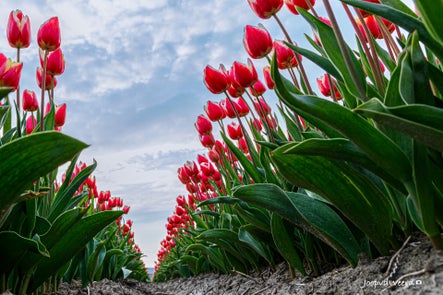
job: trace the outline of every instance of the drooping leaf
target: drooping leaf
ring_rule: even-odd
[[[324,203],[301,194],[295,193],[285,192],[275,185],[269,184],[255,184],[236,188],[233,195],[249,203],[259,205],[288,220],[297,226],[309,232],[329,245],[344,257],[351,265],[355,265],[357,261],[357,255],[359,248],[352,234],[346,225],[336,213]]]
[[[375,98],[359,106],[355,111],[373,119],[379,123],[387,126],[404,134],[406,134],[428,146],[438,151],[443,152],[443,111],[442,109],[426,105],[418,104],[403,105],[394,107],[387,107],[380,101]]]
[[[50,251],[51,258],[43,261],[39,263],[34,275],[28,288],[28,291],[33,291],[39,286],[48,278],[55,273],[82,249],[85,247],[86,243],[92,239],[99,231],[124,213],[121,211],[104,211],[82,218],[79,222],[75,223],[73,227],[63,235]]]
[[[294,234],[291,235],[290,227],[286,223],[287,221],[282,217],[276,213],[271,213],[271,228],[273,240],[279,252],[291,266],[298,270],[302,275],[306,275],[306,271],[304,267],[302,259],[298,253],[295,247],[294,242]]]
[[[23,191],[41,176],[50,172],[62,164],[69,160],[76,154],[88,146],[87,145],[62,133],[53,131],[49,131],[29,135],[10,142],[0,147],[0,173],[2,180],[2,186],[0,186],[0,220],[9,206],[17,201]]]
[[[318,156],[309,156],[293,154],[284,154],[286,148],[282,147],[272,152],[272,158],[278,170],[287,180],[296,185],[314,192],[320,195],[329,201],[360,229],[364,232],[379,250],[382,253],[386,253],[389,248],[386,238],[391,235],[392,217],[391,207],[388,198],[377,186],[370,178],[354,169],[346,163],[335,160],[330,160],[324,157]]]

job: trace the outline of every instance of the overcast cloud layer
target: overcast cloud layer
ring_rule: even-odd
[[[176,170],[187,160],[194,160],[198,153],[204,154],[193,125],[197,116],[203,112],[203,104],[208,100],[219,100],[223,98],[210,94],[202,83],[204,66],[210,64],[216,67],[223,62],[228,68],[235,59],[245,63],[247,57],[242,45],[243,29],[246,24],[256,25],[262,22],[275,38],[282,39],[282,35],[273,20],[260,20],[251,11],[246,0],[94,0],[22,1],[8,0],[2,2],[0,13],[0,31],[5,32],[9,12],[14,9],[20,9],[30,17],[33,34],[33,45],[23,52],[24,69],[22,81],[22,89],[38,90],[35,81],[35,70],[38,65],[38,50],[35,39],[38,27],[46,20],[53,16],[59,16],[62,35],[62,47],[66,61],[66,72],[60,77],[55,93],[56,103],[68,103],[67,123],[62,131],[92,145],[82,153],[82,160],[90,164],[94,158],[99,162],[95,174],[99,190],[110,190],[113,196],[123,197],[125,203],[131,206],[129,217],[134,220],[135,239],[146,255],[145,260],[148,266],[152,266],[161,240],[166,234],[164,227],[167,218],[173,211],[176,196],[186,193],[176,176]],[[303,33],[312,34],[304,21],[283,9],[279,15],[298,44],[305,44]],[[15,57],[15,51],[9,47],[3,32],[0,42],[0,51],[11,57]],[[311,81],[322,74],[319,70],[309,69]],[[338,1],[331,1],[337,12],[342,10]],[[321,3],[317,0],[318,12],[324,14]],[[256,67],[261,72],[262,62],[257,62]]]

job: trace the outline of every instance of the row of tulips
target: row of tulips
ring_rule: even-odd
[[[18,10],[10,12],[7,29],[7,38],[10,45],[18,51],[16,62],[0,53],[0,183],[0,293],[9,290],[16,294],[42,293],[56,289],[61,280],[81,279],[84,285],[96,279],[130,277],[145,281],[149,280],[140,250],[134,242],[134,234],[131,229],[132,221],[124,219],[123,214],[129,212],[129,206],[124,206],[121,199],[111,197],[109,192],[99,192],[92,175],[97,163],[88,166],[77,162],[80,152],[88,145],[60,132],[66,117],[66,104],[55,104],[56,77],[65,71],[65,61],[60,46],[61,40],[58,18],[54,17],[42,24],[38,31],[37,40],[39,49],[40,65],[36,73],[37,83],[41,91],[40,102],[33,90],[20,91],[20,78],[23,64],[20,60],[20,50],[31,46],[30,18]],[[70,161],[61,183],[57,182],[58,167]],[[10,99],[9,94],[15,94],[15,99]],[[12,122],[15,116],[16,124]]]
[[[250,58],[245,64],[237,61],[228,70],[222,65],[217,69],[208,65],[204,71],[204,81],[209,91],[224,98],[219,102],[209,101],[204,108],[206,114],[198,117],[195,125],[202,145],[207,148],[207,156],[199,155],[196,162],[189,161],[178,170],[179,179],[186,186],[188,197],[178,196],[176,209],[167,224],[167,236],[161,243],[154,280],[160,281],[179,276],[188,276],[214,270],[225,273],[236,271],[244,272],[266,265],[273,267],[277,262],[286,261],[292,273],[318,275],[324,263],[357,265],[359,252],[374,257],[387,254],[398,247],[414,230],[426,234],[436,249],[442,249],[443,199],[443,96],[442,80],[443,37],[437,11],[443,11],[442,2],[415,0],[416,12],[400,1],[376,0],[340,0],[344,12],[355,31],[357,43],[353,50],[346,42],[329,1],[301,0],[247,0],[253,11],[261,19],[275,19],[286,37],[285,41],[273,40],[264,26],[245,26],[244,47],[252,59],[265,58],[270,64],[263,69],[264,83],[260,81],[254,64]],[[296,46],[277,15],[285,4],[299,21],[307,21],[314,33],[313,37],[306,36],[311,48]],[[316,80],[320,96],[316,94],[303,65],[305,58],[326,73]],[[275,108],[270,105],[265,97],[266,91],[274,91],[279,100]],[[213,124],[218,124],[219,138],[214,133]],[[317,11],[320,6],[327,15],[320,16]]]

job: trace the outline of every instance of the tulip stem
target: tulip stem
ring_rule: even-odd
[[[46,49],[44,52],[43,69],[42,78],[41,100],[40,119],[40,131],[43,131],[44,129],[44,108],[45,98],[46,78],[46,70],[48,54],[48,50]]]
[[[309,81],[306,74],[304,67],[297,53],[295,53],[295,58],[297,62],[303,81],[307,89],[309,95],[313,95],[314,94]],[[295,45],[295,43],[293,42],[284,26],[276,14],[273,14],[274,19],[276,20],[283,33],[285,36],[286,40],[290,43]]]
[[[351,75],[353,82],[356,86],[358,90],[359,94],[363,101],[367,101],[366,93],[364,87],[362,83],[358,78],[357,71],[350,59],[350,53],[346,46],[346,43],[344,39],[340,29],[337,21],[328,0],[323,0],[324,5],[331,22],[334,33],[337,39],[338,44],[341,52],[345,61],[347,67]]]
[[[241,129],[245,138],[248,149],[250,152],[250,153],[252,152],[252,148],[249,143],[250,143],[250,139],[246,129],[243,124],[236,108],[228,93],[225,90],[225,94],[227,98],[227,99],[231,106],[237,118]],[[254,160],[254,157],[251,157],[252,161],[254,165],[257,165]]]
[[[21,107],[20,98],[20,84],[18,84],[16,91],[16,97],[17,119],[17,129],[18,137],[21,137],[21,130],[20,111],[20,105]],[[18,47],[17,50],[17,63],[20,63],[20,47]]]

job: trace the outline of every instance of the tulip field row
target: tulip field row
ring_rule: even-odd
[[[442,77],[443,39],[438,12],[443,11],[443,2],[414,0],[415,10],[399,0],[340,0],[340,8],[355,33],[354,40],[345,40],[334,10],[328,0],[248,0],[248,4],[258,18],[277,22],[286,40],[275,40],[263,24],[245,26],[243,44],[249,57],[245,62],[234,61],[230,67],[207,65],[203,72],[204,84],[215,97],[204,105],[204,114],[197,117],[195,125],[199,140],[208,151],[178,168],[178,176],[187,193],[176,198],[176,206],[166,225],[167,236],[161,241],[153,281],[164,281],[178,277],[187,277],[207,272],[246,272],[266,266],[274,268],[277,263],[286,262],[292,274],[319,275],[324,264],[357,266],[360,252],[373,259],[397,249],[414,232],[421,232],[428,237],[435,249],[442,249],[443,201],[443,98]],[[279,18],[281,9],[289,9],[295,20],[307,22],[312,29],[312,35],[305,34],[310,48],[298,46]],[[307,77],[306,60],[325,73],[313,81]],[[255,59],[264,59],[268,64],[262,69],[256,69]],[[271,91],[279,98],[276,105],[269,104],[268,96]],[[319,6],[325,15],[319,15]]]
[[[61,42],[58,17],[52,17],[40,26],[37,36],[40,64],[36,72],[36,85],[40,88],[41,94],[39,102],[36,92],[28,89],[20,91],[20,80],[23,64],[20,60],[20,51],[31,46],[30,18],[19,10],[13,10],[9,16],[6,35],[10,46],[18,51],[15,61],[0,52],[0,262],[0,294],[8,290],[15,294],[40,294],[56,290],[61,281],[81,280],[83,285],[102,279],[131,278],[147,282],[149,278],[139,247],[135,244],[131,220],[124,217],[130,209],[120,198],[112,197],[109,191],[99,191],[92,173],[98,163],[87,165],[79,161],[79,153],[88,145],[62,133],[67,107],[65,103],[58,104],[55,91],[57,84],[56,76],[63,74],[65,67],[65,60],[60,46]],[[70,161],[67,169],[58,183],[57,173],[59,166]]]

